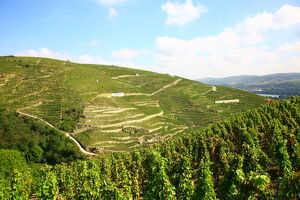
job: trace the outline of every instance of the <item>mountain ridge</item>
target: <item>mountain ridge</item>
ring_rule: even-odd
[[[209,84],[216,85],[220,85],[240,89],[258,94],[271,94],[281,96],[285,98],[291,96],[296,95],[300,96],[300,73],[280,73],[257,76],[255,75],[250,75],[232,76],[220,78],[210,78],[196,79],[198,81]]]

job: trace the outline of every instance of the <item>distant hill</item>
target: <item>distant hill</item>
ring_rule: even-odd
[[[273,74],[261,76],[247,75],[237,76],[233,76],[221,78],[205,78],[196,80],[204,83],[214,85],[220,85],[240,89],[258,94],[264,94],[277,95],[283,98],[296,95],[300,96],[300,73],[280,73],[276,74]]]
[[[70,133],[90,151],[98,152],[117,151],[129,151],[140,147],[152,145],[170,138],[184,135],[190,129],[202,128],[222,119],[227,118],[236,113],[243,112],[266,102],[265,98],[239,90],[220,86],[216,87],[190,80],[165,74],[160,74],[151,72],[108,65],[96,65],[78,64],[70,62],[44,58],[12,57],[0,57],[0,108],[11,110],[39,119],[43,122],[47,121],[55,127]],[[218,100],[230,100],[239,99],[238,103],[218,104],[214,102]]]

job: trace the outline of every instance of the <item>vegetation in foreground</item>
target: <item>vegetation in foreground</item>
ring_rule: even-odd
[[[63,162],[69,163],[70,162],[79,159],[83,159],[84,157],[81,153],[76,145],[68,138],[62,133],[37,120],[26,117],[22,117],[18,113],[0,108],[0,149],[11,149],[16,150],[22,152],[27,162],[32,163],[38,163],[57,164]]]
[[[99,160],[74,162],[70,164],[61,164],[54,166],[46,166],[40,169],[31,171],[14,169],[8,177],[1,167],[0,199],[26,199],[33,196],[42,199],[300,199],[300,193],[300,97],[294,97],[289,100],[274,102],[235,116],[230,119],[219,122],[203,130],[142,150],[129,153],[115,153],[102,156]]]

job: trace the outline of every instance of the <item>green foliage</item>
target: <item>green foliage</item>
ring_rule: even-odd
[[[186,199],[186,200],[190,199],[194,196],[195,188],[195,184],[193,179],[193,170],[191,164],[191,162],[189,156],[186,156],[182,155],[179,162],[179,167],[175,174],[176,190],[176,195],[177,199]]]
[[[145,199],[166,199],[170,200],[175,198],[175,187],[171,184],[168,176],[166,173],[166,169],[167,159],[162,157],[159,152],[155,151],[150,151],[147,153],[146,164],[147,175],[149,183],[148,182],[147,187],[145,195]]]
[[[76,127],[80,119],[84,117],[83,114],[83,110],[78,108],[79,109],[73,108],[65,110],[62,116],[61,123],[59,126],[60,129],[68,132],[72,132]]]
[[[18,196],[26,198],[31,194],[37,194],[42,199],[155,199],[231,199],[235,200],[244,199],[300,199],[299,164],[297,160],[299,156],[299,124],[294,118],[298,117],[292,113],[288,114],[292,107],[300,108],[300,98],[293,99],[281,102],[276,102],[263,106],[256,110],[234,116],[232,119],[211,126],[205,129],[143,150],[126,153],[102,154],[98,160],[78,161],[67,164],[60,164],[53,167],[45,166],[32,178],[28,172],[13,172],[5,177],[1,177],[0,185],[1,187],[0,196],[7,199]],[[259,116],[263,121],[267,119],[263,124],[252,116]],[[297,126],[292,125],[295,121]]]
[[[16,150],[14,150],[0,149],[0,176],[7,176],[15,170],[22,171],[26,171],[27,168],[28,170],[28,165],[26,162],[24,157],[22,153]]]
[[[59,196],[58,192],[59,192],[58,182],[57,179],[56,174],[52,171],[51,167],[47,167],[43,169],[42,169],[40,173],[40,176],[38,188],[38,194],[40,198],[47,200],[54,200],[58,198]]]
[[[196,190],[195,198],[193,199],[210,200],[215,200],[216,198],[216,194],[214,188],[214,184],[213,175],[210,169],[210,165],[212,164],[210,161],[209,155],[208,155],[207,151],[205,151],[203,160],[202,158],[199,165],[199,168],[200,166],[198,177],[199,181]]]
[[[15,200],[27,200],[31,193],[32,180],[31,175],[28,171],[22,173],[17,170],[13,170],[10,175],[9,177],[10,178],[5,180],[4,177],[0,176],[0,199]]]
[[[71,141],[62,133],[47,126],[36,120],[20,116],[16,113],[0,108],[0,148],[7,149],[14,149],[23,152],[27,162],[54,164],[64,162],[70,162],[79,159],[83,159],[82,155],[75,144]]]

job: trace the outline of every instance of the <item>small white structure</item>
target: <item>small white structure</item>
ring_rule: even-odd
[[[112,93],[112,96],[118,97],[122,97],[126,95],[123,93]]]
[[[100,80],[96,80],[97,84],[99,81]]]
[[[136,76],[139,76],[138,72],[137,74],[136,72]]]
[[[234,99],[230,100],[223,100],[215,101],[216,104],[229,103],[238,103],[239,101],[239,99]]]

